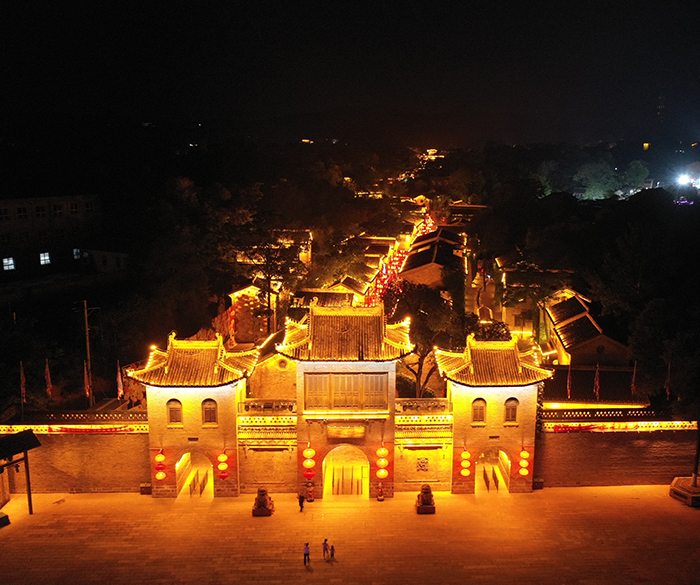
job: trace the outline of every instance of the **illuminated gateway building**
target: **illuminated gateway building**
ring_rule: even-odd
[[[227,352],[220,337],[210,341],[177,340],[172,334],[165,352],[154,348],[146,364],[127,370],[130,378],[146,386],[151,480],[153,496],[176,497],[196,469],[212,470],[214,496],[232,496],[256,492],[261,485],[273,492],[313,492],[316,498],[350,495],[374,498],[380,491],[388,498],[396,491],[416,491],[425,482],[437,489],[467,494],[475,492],[475,478],[518,492],[532,492],[538,388],[552,373],[538,365],[533,354],[520,352],[515,342],[478,342],[470,338],[463,353],[435,351],[440,371],[447,379],[447,397],[432,399],[396,399],[396,361],[412,352],[409,321],[387,325],[381,305],[373,307],[313,307],[301,322],[288,320],[284,330],[269,338],[262,347],[239,353]]]

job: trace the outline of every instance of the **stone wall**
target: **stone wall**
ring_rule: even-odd
[[[10,498],[8,474],[10,469],[5,469],[4,473],[0,475],[0,509],[8,502]]]
[[[148,434],[108,435],[82,434],[56,434],[39,436],[42,446],[29,452],[29,460],[32,491],[37,493],[104,492],[139,492],[141,483],[150,481]],[[20,473],[15,473],[14,469],[6,471],[4,475],[9,478],[10,493],[26,493],[24,467],[20,463]]]
[[[249,448],[239,447],[238,459],[240,463],[239,473],[240,493],[255,494],[259,487],[266,487],[273,498],[275,493],[295,493],[298,489],[297,448],[288,449],[282,447],[278,449],[272,448]]]
[[[396,476],[395,491],[406,491],[419,493],[421,484],[429,483],[432,489],[438,491],[449,491],[451,487],[452,465],[452,445],[438,445],[429,447],[401,448],[395,448],[395,472]]]
[[[619,432],[611,433],[540,433],[537,438],[538,452],[535,462],[534,477],[544,480],[544,487],[556,487],[669,484],[675,476],[689,476],[692,472],[696,440],[696,431],[666,431],[662,432],[632,433]]]

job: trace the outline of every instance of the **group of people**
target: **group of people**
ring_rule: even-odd
[[[334,562],[335,558],[335,550],[334,545],[328,545],[328,539],[324,539],[322,544],[323,556],[324,560],[330,562]],[[304,546],[304,565],[310,564],[310,549],[308,541]]]

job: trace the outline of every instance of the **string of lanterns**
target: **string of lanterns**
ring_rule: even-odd
[[[460,473],[463,477],[467,477],[471,475],[471,471],[470,468],[472,464],[471,459],[470,461],[471,456],[470,452],[465,449],[461,454],[461,468]]]
[[[156,479],[162,481],[167,477],[165,472],[166,466],[164,462],[166,458],[161,448],[158,454],[155,455],[154,459],[156,462],[155,468],[157,473],[155,475]]]
[[[526,476],[530,473],[528,468],[530,464],[528,460],[530,456],[530,453],[524,449],[520,453],[521,460],[519,462],[520,469],[519,470],[520,475]]]
[[[390,464],[387,458],[389,451],[382,445],[376,452],[377,457],[379,457],[376,463],[379,468],[376,473],[376,477],[380,479],[386,479],[388,476],[388,470],[385,468]]]
[[[227,462],[229,457],[225,452],[217,456],[217,462],[218,460],[217,468],[219,472],[219,479],[227,479],[229,475],[228,469],[229,465]]]
[[[316,476],[316,472],[314,468],[316,464],[315,460],[313,458],[317,452],[309,446],[302,453],[305,458],[302,464],[304,468],[303,475],[306,479],[310,481]]]

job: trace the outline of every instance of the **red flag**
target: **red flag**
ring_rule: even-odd
[[[87,368],[87,364],[85,360],[84,363],[84,381],[85,393],[88,398],[90,398],[90,387]]]
[[[571,401],[571,391],[572,387],[571,372],[571,364],[570,362],[569,366],[567,378],[567,399]]]
[[[118,395],[118,399],[122,399],[124,396],[124,389],[123,385],[122,372],[120,366],[119,359],[117,362],[117,383]]]
[[[596,372],[594,382],[594,392],[597,400],[599,400],[600,389],[599,368],[599,364],[597,364],[596,368]]]
[[[669,361],[666,379],[664,384],[664,388],[666,392],[667,398],[667,400],[670,400],[670,395],[671,373],[671,365]]]
[[[24,372],[23,365],[22,361],[20,361],[20,373],[21,395],[21,401],[26,404],[26,380]]]
[[[45,372],[46,388],[47,395],[51,398],[52,396],[52,392],[53,388],[50,374],[48,358],[46,360]]]
[[[631,394],[634,396],[636,393],[636,374],[637,362],[635,359],[633,374],[630,390],[631,388]]]

